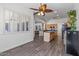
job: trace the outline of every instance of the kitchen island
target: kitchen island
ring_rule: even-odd
[[[45,42],[49,42],[53,40],[58,38],[57,30],[53,30],[55,31],[44,31],[44,40]]]

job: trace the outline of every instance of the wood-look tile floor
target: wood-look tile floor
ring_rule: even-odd
[[[15,48],[7,51],[0,54],[2,56],[63,56],[64,54],[64,47],[61,39],[56,39],[48,43],[49,42],[44,42],[43,39],[43,37],[39,37],[38,39],[38,36],[35,40],[25,44],[21,46]]]

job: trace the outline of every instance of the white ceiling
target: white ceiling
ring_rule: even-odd
[[[37,16],[38,18],[43,18],[43,19],[49,20],[49,19],[52,19],[52,18],[64,18],[67,17],[67,13],[69,10],[73,9],[74,5],[73,3],[46,3],[49,9],[52,9],[58,12],[57,13],[54,13],[54,12],[48,13],[44,17],[43,16]],[[0,6],[8,6],[8,7],[12,7],[12,8],[16,7],[16,8],[21,8],[23,11],[27,11],[28,8],[31,12],[32,10],[29,9],[29,8],[38,8],[40,4],[39,3],[6,3],[6,4],[5,3],[4,4],[0,4]],[[57,16],[57,15],[59,15]],[[33,11],[34,12],[34,11]],[[30,13],[30,12],[29,12]],[[59,17],[58,17],[59,16]]]
[[[67,12],[70,10],[74,9],[74,4],[72,3],[68,4],[70,3],[49,3],[47,4],[49,9],[53,9],[54,11],[55,12],[48,13],[47,12],[45,16],[35,16],[42,19],[44,19],[49,20],[53,18],[53,19],[62,18],[66,18],[67,16]]]

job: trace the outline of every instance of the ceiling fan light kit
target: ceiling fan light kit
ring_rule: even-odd
[[[45,13],[41,11],[40,14],[40,15],[44,16],[45,14]]]

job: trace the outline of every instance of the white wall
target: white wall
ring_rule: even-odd
[[[74,4],[74,8],[76,11],[77,15],[76,19],[77,17],[77,23],[76,24],[78,32],[79,30],[79,3],[75,3],[77,4]]]
[[[33,32],[22,32],[18,33],[12,33],[0,34],[0,52],[2,52],[7,50],[18,46],[24,44],[33,40],[32,34],[31,33]]]
[[[19,46],[28,42],[32,41],[34,37],[34,30],[33,26],[34,28],[34,23],[33,16],[31,12],[28,14],[27,15],[28,11],[26,9],[27,13],[25,14],[24,14],[25,16],[26,15],[29,20],[29,31],[25,31],[15,32],[17,31],[13,32],[9,32],[5,33],[4,30],[4,21],[5,23],[4,18],[4,13],[3,9],[5,9],[5,7],[3,8],[4,7],[0,7],[0,53],[9,49]],[[6,7],[7,10],[8,8],[13,11],[16,12],[17,12],[17,10],[18,8],[19,13],[18,11],[18,13],[23,15],[23,13],[20,11],[19,10],[20,9],[21,10],[22,9],[17,7],[17,9],[15,7],[14,9],[16,10],[11,9],[8,7],[9,8]],[[29,14],[30,14],[30,15],[29,16]],[[21,20],[22,20],[22,19],[21,18]]]

